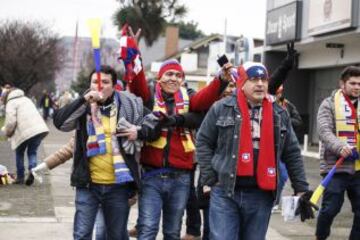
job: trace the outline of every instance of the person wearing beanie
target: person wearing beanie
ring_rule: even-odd
[[[249,240],[254,239],[261,240],[265,239],[272,207],[278,193],[278,164],[280,157],[284,161],[294,188],[295,194],[303,196],[303,193],[308,191],[308,184],[306,180],[300,147],[291,125],[291,121],[286,111],[275,102],[270,100],[268,93],[268,83],[269,79],[266,67],[260,63],[246,62],[238,68],[237,87],[234,94],[217,102],[211,107],[202,124],[197,134],[196,153],[200,170],[200,182],[204,185],[211,187],[210,200],[210,239],[240,239]],[[310,208],[309,204],[304,204],[303,208]]]
[[[163,234],[165,239],[180,239],[181,221],[189,194],[191,181],[191,173],[194,167],[194,156],[195,148],[194,141],[191,130],[199,127],[201,121],[193,125],[193,128],[185,127],[180,115],[189,112],[200,112],[208,110],[213,103],[220,98],[222,92],[228,83],[228,78],[215,78],[209,85],[198,92],[183,87],[185,75],[182,67],[177,60],[172,59],[164,62],[161,66],[157,75],[157,79],[154,92],[153,103],[150,107],[157,116],[163,119],[171,119],[175,118],[175,123],[170,126],[163,126],[159,138],[154,141],[148,141],[143,145],[140,161],[143,168],[142,184],[143,188],[139,196],[139,213],[137,230],[139,239],[155,239],[159,229],[160,217],[163,214]]]
[[[285,98],[284,93],[284,89],[283,85],[280,85],[276,92],[276,100],[277,104],[287,111],[289,115],[291,122],[293,128],[297,139],[299,135],[298,131],[302,124],[302,120],[300,115],[295,105]],[[281,210],[279,204],[280,206],[280,200],[282,195],[282,191],[285,185],[288,178],[288,176],[285,165],[281,160],[279,163],[279,186],[278,184],[279,190],[279,196],[276,201],[272,211],[274,213],[280,212]]]

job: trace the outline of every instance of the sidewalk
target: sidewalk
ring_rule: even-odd
[[[42,186],[36,185],[32,187],[28,187],[24,185],[8,185],[0,187],[0,217],[53,217],[54,215],[51,192],[51,186],[49,182],[48,176],[45,176],[45,181]],[[6,141],[2,141],[0,144],[0,151],[1,155],[0,160],[0,164],[5,165],[10,173],[16,173],[15,159],[15,155],[12,150],[11,152],[10,143]],[[39,152],[39,158],[41,159],[44,155],[42,147]],[[27,159],[25,167],[27,168]]]
[[[71,168],[71,160],[69,162],[44,175],[44,181],[41,185],[36,182],[30,187],[23,185],[0,186],[0,239],[29,239],[33,240],[38,239],[48,239],[55,240],[72,239],[72,222],[74,201],[73,190],[69,185],[69,175]],[[54,127],[50,126],[50,133],[45,139],[39,149],[39,162],[46,156],[56,150],[62,145],[67,142],[71,133],[64,133],[57,131]],[[7,166],[10,172],[14,173],[16,170],[14,153],[11,151],[9,142],[0,142],[0,163]],[[66,205],[70,208],[72,212],[66,212]],[[27,160],[25,162],[27,166]]]

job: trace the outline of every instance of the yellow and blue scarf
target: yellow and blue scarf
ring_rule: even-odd
[[[360,110],[358,106],[356,109],[347,96],[343,94],[342,90],[338,90],[335,94],[335,99],[334,97],[335,105],[335,112],[336,134],[337,138],[351,146],[356,148],[358,152],[360,149],[360,141],[359,128]],[[355,171],[360,171],[360,161],[358,158],[355,162]]]
[[[189,112],[189,97],[185,88],[181,87],[179,91],[177,91],[174,95],[176,114],[182,114]],[[182,144],[184,148],[185,152],[192,152],[196,149],[189,129],[182,128],[180,132],[181,140]],[[153,111],[156,112],[162,112],[167,114],[166,104],[162,97],[161,90],[159,83],[157,83],[155,89],[155,101]],[[167,142],[167,129],[163,127],[160,138],[155,141],[151,142],[147,142],[147,145],[157,148],[162,149],[166,146]]]
[[[111,105],[110,116],[111,143],[112,147],[112,155],[113,163],[115,178],[115,183],[122,183],[134,181],[129,169],[126,164],[122,155],[121,156],[118,140],[116,135],[116,131],[118,110],[119,106],[120,106],[119,99],[116,92],[115,92],[113,105]],[[92,102],[91,106],[91,116],[88,116],[87,127],[88,136],[87,145],[87,156],[92,157],[97,155],[101,155],[106,153],[105,133],[103,127],[101,120],[101,113],[97,104]]]

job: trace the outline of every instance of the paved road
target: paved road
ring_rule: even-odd
[[[0,188],[0,240],[11,239],[44,239],[57,240],[72,239],[72,225],[74,210],[74,190],[69,185],[69,176],[71,169],[71,160],[61,166],[44,175],[45,181],[42,185],[36,184],[30,187],[13,185]],[[307,223],[284,223],[279,213],[272,216],[267,238],[270,240],[285,240],[314,239],[314,221]],[[51,132],[48,137],[44,140],[40,153],[40,159],[55,151],[62,145],[67,142],[70,137],[71,133],[62,133],[50,126]],[[332,239],[337,240],[347,239],[352,218],[348,200],[345,204],[343,212],[339,215],[334,224]],[[11,172],[15,170],[14,155],[9,148],[9,144],[5,142],[0,142],[0,163],[8,166]],[[305,162],[308,178],[313,188],[319,183],[320,179],[318,172],[318,161],[306,157]],[[137,206],[135,205],[131,211],[129,222],[129,228],[135,225],[137,214]],[[291,193],[288,185],[285,192]],[[159,234],[158,239],[162,239],[161,234]]]

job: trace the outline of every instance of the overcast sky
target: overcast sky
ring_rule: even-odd
[[[75,27],[77,19],[79,20],[79,36],[90,36],[86,23],[87,18],[99,17],[102,19],[104,27],[104,36],[113,37],[116,35],[116,30],[112,23],[112,15],[120,3],[114,0],[6,0],[1,2],[0,15],[0,20],[9,19],[36,20],[47,23],[56,32],[62,36],[67,35],[74,35],[75,31]],[[182,0],[182,3],[186,4],[188,11],[185,21],[193,20],[199,23],[199,28],[207,34],[214,33],[224,33],[225,25],[225,19],[227,19],[227,33],[233,35],[238,35],[243,34],[247,36],[258,37],[264,38],[266,0],[223,0],[219,1],[215,0]]]

